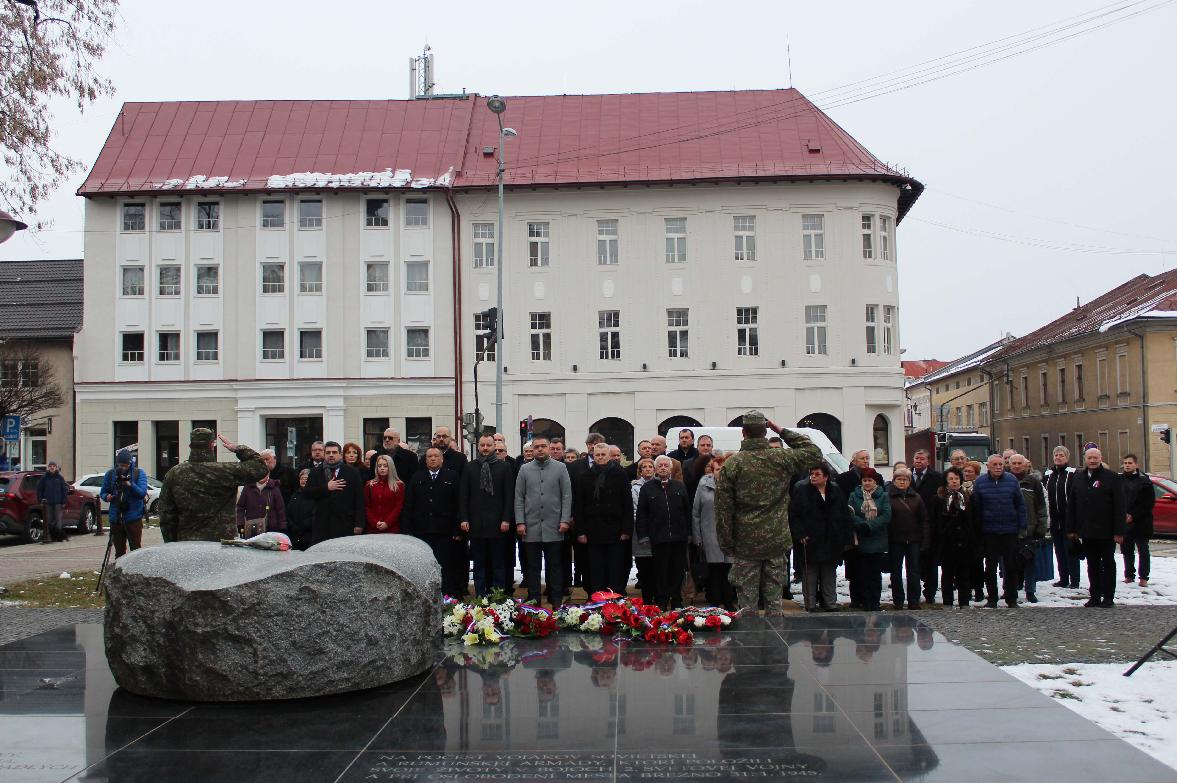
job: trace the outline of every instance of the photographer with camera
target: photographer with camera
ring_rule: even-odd
[[[132,452],[123,448],[116,454],[116,467],[106,472],[100,492],[100,498],[108,503],[108,521],[117,559],[125,554],[129,543],[131,551],[139,549],[141,545],[145,504],[144,499],[148,492],[147,476],[143,470],[133,466]]]

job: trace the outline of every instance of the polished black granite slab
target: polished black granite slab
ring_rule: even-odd
[[[693,647],[675,649],[573,634],[488,648],[447,647],[431,672],[384,688],[318,699],[246,704],[189,704],[137,697],[116,688],[105,660],[100,625],[73,625],[0,647],[0,782],[51,781],[300,781],[676,781],[681,780],[988,781],[1114,779],[1122,783],[1175,782],[1177,773],[905,615],[838,614],[746,619],[721,634],[700,633]]]

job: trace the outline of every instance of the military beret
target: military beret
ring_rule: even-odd
[[[202,447],[207,448],[215,439],[215,435],[212,430],[205,428],[196,428],[191,431],[190,440],[190,446],[195,447]]]
[[[765,425],[767,422],[766,416],[761,412],[757,410],[752,410],[745,413],[742,418],[742,425]]]

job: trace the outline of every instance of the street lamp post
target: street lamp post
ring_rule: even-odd
[[[0,209],[0,243],[7,241],[15,232],[26,229],[28,225]]]
[[[503,432],[503,368],[504,364],[503,343],[504,315],[503,292],[504,192],[504,178],[505,174],[504,153],[505,138],[518,135],[514,130],[503,126],[502,115],[506,108],[505,100],[497,94],[487,99],[487,108],[496,115],[499,132],[497,164],[498,194],[498,225],[496,239],[497,314],[497,327],[495,332],[496,382],[495,421],[496,431]]]

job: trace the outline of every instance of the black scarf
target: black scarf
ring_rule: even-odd
[[[594,500],[599,500],[602,490],[604,486],[609,466],[599,466],[594,463],[592,469],[595,474],[595,482],[593,496]]]
[[[479,484],[480,490],[491,496],[494,496],[494,488],[490,464],[497,461],[497,456],[493,453],[487,456],[479,456],[477,460],[481,464]]]

